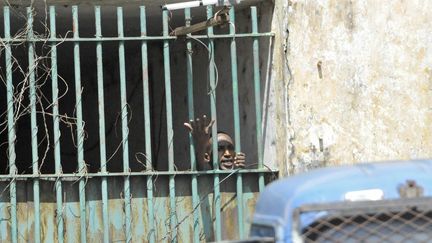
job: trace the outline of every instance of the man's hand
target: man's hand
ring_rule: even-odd
[[[194,139],[197,146],[204,145],[207,143],[210,137],[210,133],[209,132],[211,127],[214,123],[215,121],[214,120],[210,121],[208,119],[204,114],[202,118],[203,119],[198,118],[197,117],[195,121],[191,119],[189,123],[184,123],[184,125],[189,131],[192,135]]]
[[[184,123],[184,126],[188,129],[192,136],[194,141],[195,149],[195,154],[197,161],[197,166],[198,170],[207,170],[212,169],[209,156],[206,152],[210,137],[210,129],[214,123],[214,120],[210,121],[208,119],[204,114],[201,119],[196,117],[196,120],[192,120],[188,123]]]
[[[245,168],[245,163],[246,157],[244,153],[240,152],[236,153],[236,154],[234,158],[234,167],[235,169],[240,168]]]

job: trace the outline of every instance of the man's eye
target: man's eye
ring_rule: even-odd
[[[234,146],[231,145],[229,146],[228,147],[229,150],[234,150]]]
[[[218,151],[224,151],[224,148],[222,147],[218,147]]]

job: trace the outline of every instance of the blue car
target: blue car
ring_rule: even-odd
[[[412,242],[432,242],[432,160],[416,160],[412,161],[403,161],[372,163],[365,163],[348,166],[322,168],[276,181],[267,186],[258,199],[249,236],[256,242],[278,242]]]

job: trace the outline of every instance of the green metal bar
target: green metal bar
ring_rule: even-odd
[[[50,39],[44,38],[34,38],[30,41],[37,42],[78,42],[76,41],[83,42],[115,42],[123,40],[124,41],[152,41],[171,40],[175,40],[179,37],[171,36],[138,36],[136,37],[125,37],[121,38],[117,37],[103,37],[97,40],[94,38],[48,38]],[[197,39],[201,39],[205,40],[209,38],[216,39],[222,39],[226,38],[230,39],[234,37],[237,38],[265,37],[272,37],[276,34],[272,32],[266,32],[264,33],[239,33],[235,35],[227,34],[219,34],[215,35],[213,34],[208,36],[206,35],[191,35],[186,37],[187,39],[192,38]],[[12,43],[27,41],[27,39],[20,38],[16,38],[9,40],[7,38],[1,39],[0,37],[0,41],[4,42],[9,41]]]
[[[16,135],[15,131],[14,110],[14,95],[14,89],[12,79],[12,53],[10,43],[6,41],[5,46],[5,55],[6,75],[7,89],[8,133],[8,146],[9,168],[9,174],[12,176],[17,174],[17,169],[15,163],[16,158],[15,147]],[[10,184],[10,213],[11,235],[11,239],[13,243],[16,243],[18,240],[17,235],[18,231],[17,222],[17,213],[16,182],[14,179]],[[4,6],[4,31],[6,40],[10,40],[10,11],[8,6]]]
[[[113,177],[136,176],[167,176],[174,175],[172,176],[181,175],[202,175],[215,174],[224,175],[231,174],[233,171],[226,170],[222,170],[214,171],[210,170],[208,171],[159,171],[137,172],[111,172],[101,173],[103,172],[95,173],[88,173],[83,177],[87,179],[97,177]],[[81,176],[74,173],[69,174],[49,174],[37,175],[27,174],[5,175],[1,175],[0,181],[7,181],[13,179],[19,180],[23,180],[37,178],[50,181],[54,181],[61,176],[63,181],[74,181],[78,178],[81,178]],[[278,170],[269,170],[264,168],[262,169],[245,169],[235,172],[238,173],[244,174],[251,173],[278,173]]]
[[[149,99],[150,95],[149,88],[148,65],[148,58],[147,41],[143,40],[141,44],[142,68],[144,101],[143,99],[144,109],[144,122],[145,142],[146,164],[146,171],[151,172],[152,170],[152,161],[151,138],[151,128],[150,105]],[[156,232],[154,218],[153,191],[153,180],[151,175],[147,175],[147,195],[148,213],[148,217],[149,233],[147,238],[150,243],[154,243],[156,240]],[[141,5],[140,10],[140,22],[141,34],[143,38],[147,35],[146,18],[145,7]]]
[[[236,153],[241,152],[240,126],[240,120],[238,86],[238,79],[237,58],[237,54],[236,43],[235,38],[232,38],[230,47],[231,57],[231,70],[232,78],[233,100],[233,107],[234,127],[235,147]],[[243,213],[244,209],[243,186],[243,179],[242,174],[237,174],[236,179],[237,202],[238,220],[238,226],[239,238],[242,239],[245,237],[244,230],[244,225],[245,223]],[[235,12],[234,7],[232,7],[229,14],[230,18],[230,34],[235,36]]]
[[[123,172],[129,172],[129,166],[128,134],[129,132],[128,126],[127,97],[126,83],[125,60],[125,54],[124,41],[119,41],[119,58],[120,80],[121,109],[122,123],[123,162]],[[131,208],[130,181],[128,176],[124,176],[124,185],[125,207],[125,226],[126,242],[132,242],[131,220],[132,222],[131,213]],[[123,7],[117,7],[117,21],[118,35],[120,38],[124,38],[123,23]]]
[[[79,172],[82,175],[87,172],[86,167],[84,160],[84,152],[83,148],[84,138],[83,119],[82,114],[82,104],[81,85],[80,62],[80,51],[79,42],[74,42],[74,61],[75,83],[76,108],[77,124],[77,158],[78,162]],[[85,178],[82,177],[79,181],[79,189],[80,211],[80,235],[81,243],[86,243],[86,212],[85,189]],[[73,28],[73,35],[75,39],[79,39],[78,24],[78,6],[72,6]]]
[[[31,130],[32,160],[32,171],[35,175],[39,174],[39,165],[37,133],[38,133],[36,111],[36,86],[35,75],[36,65],[34,57],[35,58],[34,43],[28,43],[29,79],[29,98],[30,102],[31,122]],[[40,212],[39,181],[38,177],[33,180],[34,211],[34,223],[35,227],[34,232],[34,239],[35,243],[40,242]],[[27,35],[29,39],[33,38],[33,13],[31,7],[27,7]]]
[[[55,43],[51,43],[51,68],[52,90],[52,107],[53,117],[54,149],[55,171],[57,174],[61,174],[62,170],[61,162],[60,137],[59,118],[58,89],[57,56],[57,49]],[[62,186],[61,180],[56,180],[55,184],[56,192],[56,207],[57,223],[57,239],[59,243],[64,243],[64,230],[63,209]],[[55,6],[50,6],[49,10],[50,20],[50,38],[56,38],[56,31]]]
[[[258,162],[258,168],[263,168],[263,158],[262,129],[262,124],[261,101],[260,81],[259,58],[259,42],[258,38],[254,37],[253,40],[253,55],[254,77],[254,92],[255,98],[256,120],[256,132],[257,140]],[[252,25],[252,33],[258,33],[258,29],[257,10],[255,6],[251,7]],[[259,176],[259,190],[262,191],[264,187],[264,177],[261,173]]]
[[[97,72],[98,94],[99,129],[100,151],[100,158],[101,172],[106,173],[107,171],[106,162],[107,164],[106,153],[106,138],[105,133],[104,94],[103,71],[102,43],[100,41],[96,43],[97,66]],[[107,177],[102,177],[101,180],[102,206],[103,228],[103,242],[108,243],[109,241],[109,227],[108,194]],[[95,25],[96,33],[95,38],[98,39],[102,38],[101,23],[101,15],[100,6],[95,6]]]
[[[170,58],[169,41],[165,39],[163,44],[164,60],[165,85],[166,103],[167,127],[168,151],[168,167],[169,171],[174,171],[174,154],[173,141],[174,135],[172,125],[172,111],[171,88],[170,63]],[[175,188],[175,179],[172,174],[169,178],[170,209],[170,218],[171,242],[177,242],[176,215]],[[169,35],[168,22],[168,11],[164,10],[163,13],[163,36],[167,37]]]
[[[209,75],[210,86],[211,90],[210,95],[211,103],[210,101],[211,111],[211,118],[216,121],[212,127],[212,156],[214,172],[219,170],[218,148],[217,139],[217,118],[216,95],[216,80],[215,69],[213,65],[215,61],[214,60],[214,40],[211,38],[209,38],[209,49],[210,51],[209,56],[210,60]],[[220,182],[219,174],[215,173],[214,176],[214,197],[215,237],[215,241],[221,241],[222,236],[221,223],[221,207]],[[213,18],[213,10],[212,6],[207,6],[207,18]],[[208,35],[213,35],[213,28],[211,27],[207,30]]]
[[[191,40],[187,38],[186,43],[187,70],[188,104],[188,116],[189,120],[195,119],[194,111],[193,86],[193,70],[192,53],[193,53]],[[194,209],[198,207],[200,200],[198,193],[198,181],[196,175],[192,175],[191,183],[192,191],[192,204]],[[196,243],[200,242],[199,214],[199,210],[193,210],[193,242]],[[191,134],[189,134],[190,153],[191,167],[192,172],[197,170],[194,145],[193,138]],[[191,26],[191,12],[189,8],[185,10],[185,22],[186,26]]]
[[[260,37],[271,37],[275,36],[275,33],[271,32],[266,32],[268,33],[254,33],[256,34],[248,33],[238,33],[234,35],[230,34],[213,34],[206,36],[208,35],[191,35],[190,37],[186,37],[189,38],[202,39],[206,39],[210,38],[215,39],[222,39],[241,38]]]

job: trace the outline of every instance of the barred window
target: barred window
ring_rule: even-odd
[[[188,36],[175,36],[170,34],[176,27],[204,23],[216,17],[222,7],[208,6],[169,12],[160,8],[161,2],[179,2],[175,1],[59,1],[23,1],[4,1],[0,8],[0,105],[0,192],[0,242],[32,241],[55,242],[109,242],[113,241],[138,242],[195,242],[227,239],[244,238],[250,226],[248,219],[251,215],[257,195],[267,182],[273,179],[274,172],[265,168],[262,154],[263,150],[262,108],[265,82],[270,70],[271,40],[275,34],[271,32],[273,1],[269,0],[244,2],[229,9],[230,21],[223,26],[209,26]],[[191,139],[183,123],[205,114],[218,123],[212,128],[231,134],[237,150],[247,154],[247,167],[243,170],[219,170],[197,171]],[[94,6],[95,2],[105,5]]]

